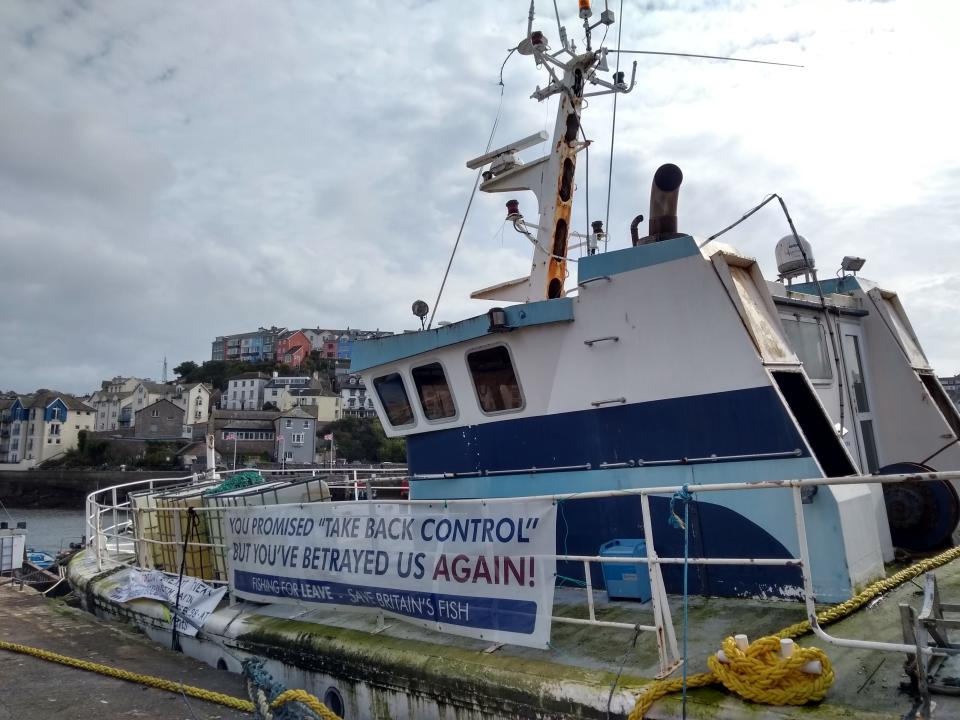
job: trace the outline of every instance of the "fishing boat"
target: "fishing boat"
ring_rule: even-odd
[[[563,30],[553,43],[535,25],[533,8],[515,50],[548,77],[533,99],[559,98],[552,137],[537,132],[466,162],[478,175],[478,191],[504,194],[507,222],[532,249],[531,273],[472,293],[502,305],[463,321],[355,343],[351,371],[362,376],[387,435],[406,439],[409,473],[395,483],[410,499],[327,502],[337,483],[305,500],[270,483],[214,500],[209,492],[222,479],[209,452],[209,472],[169,487],[135,484],[93,493],[86,509],[92,546],[70,564],[70,582],[98,614],[130,618],[159,643],[183,632],[171,618],[170,603],[125,600],[145,569],[227,588],[228,604],[207,608],[180,645],[186,653],[238,672],[250,658],[263,660],[273,676],[289,686],[304,686],[342,717],[625,717],[657,679],[687,672],[696,662],[728,663],[741,644],[722,635],[766,635],[802,618],[832,650],[839,680],[820,707],[771,710],[771,717],[896,717],[931,705],[929,688],[938,686],[933,656],[951,652],[929,628],[945,623],[934,576],[928,577],[921,619],[887,601],[871,619],[848,617],[835,637],[822,630],[817,604],[856,600],[822,620],[837,620],[886,591],[907,605],[913,597],[897,584],[939,566],[944,588],[960,588],[960,573],[946,554],[880,585],[895,544],[920,551],[947,548],[957,525],[958,415],[949,407],[895,294],[856,276],[853,262],[836,282],[818,280],[811,244],[798,235],[781,199],[789,234],[778,246],[779,280],[768,283],[755,260],[715,236],[701,239],[685,231],[678,212],[683,171],[668,162],[653,173],[646,231],[641,214],[623,234],[625,247],[608,251],[609,230],[598,220],[579,238],[570,228],[578,160],[587,143],[581,124],[585,98],[630,93],[637,73],[610,72],[607,47],[592,47],[592,30],[616,19],[580,0],[585,49],[578,49]],[[916,700],[890,689],[903,675],[896,663],[876,667],[863,685],[855,670],[888,652],[914,656]],[[699,717],[741,717],[746,708],[735,697],[691,696]],[[646,709],[655,718],[687,716],[686,693]],[[825,656],[797,671],[821,678],[829,671]],[[546,139],[549,152],[539,157],[520,157]],[[960,713],[956,698],[942,697],[939,708]],[[579,241],[588,252],[575,260],[569,250]],[[424,321],[430,309],[417,301],[413,312]]]

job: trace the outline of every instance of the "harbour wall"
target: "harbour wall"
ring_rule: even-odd
[[[46,470],[0,471],[0,499],[7,507],[24,508],[83,508],[87,494],[102,488],[153,478],[184,477],[185,471],[102,471]]]

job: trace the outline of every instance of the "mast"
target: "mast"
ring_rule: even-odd
[[[590,50],[590,31],[599,24],[611,25],[614,21],[613,12],[604,10],[599,21],[590,26],[591,11],[588,0],[579,0],[580,15],[584,23],[587,51],[578,54],[575,44],[567,39],[565,28],[560,28],[561,49],[553,54],[544,33],[533,30],[533,9],[532,2],[527,36],[516,48],[521,55],[532,56],[537,66],[546,69],[551,81],[543,90],[538,86],[530,97],[541,102],[556,94],[560,94],[550,154],[525,164],[518,157],[517,152],[547,139],[544,133],[539,133],[488,153],[467,163],[468,168],[476,169],[488,166],[479,189],[484,192],[512,192],[530,190],[537,196],[538,219],[535,225],[525,221],[516,201],[507,202],[509,221],[533,243],[533,259],[530,275],[477,291],[470,297],[525,302],[563,297],[567,271],[567,262],[578,153],[589,145],[582,132],[580,123],[584,97],[631,92],[635,83],[636,62],[630,84],[624,83],[624,73],[615,73],[612,82],[601,79],[597,73],[607,71],[606,48]],[[585,92],[588,86],[600,86],[598,90]]]

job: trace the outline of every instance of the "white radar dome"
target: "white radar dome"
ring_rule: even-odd
[[[775,255],[779,273],[783,276],[812,271],[815,269],[814,257],[810,243],[801,236],[788,235],[779,240],[775,249]]]

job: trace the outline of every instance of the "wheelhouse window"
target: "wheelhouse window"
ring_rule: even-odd
[[[456,416],[456,410],[451,392],[442,367],[439,363],[435,362],[412,369],[412,375],[424,414],[428,420],[440,420]]]
[[[398,427],[413,424],[414,416],[401,376],[397,373],[393,373],[373,379],[373,383],[391,425]]]
[[[815,319],[797,315],[780,317],[793,350],[800,360],[809,378],[814,381],[827,381],[832,379],[833,375],[824,327]]]
[[[489,413],[520,409],[523,405],[523,399],[507,347],[501,345],[472,352],[467,355],[467,361],[481,407],[484,412]]]

